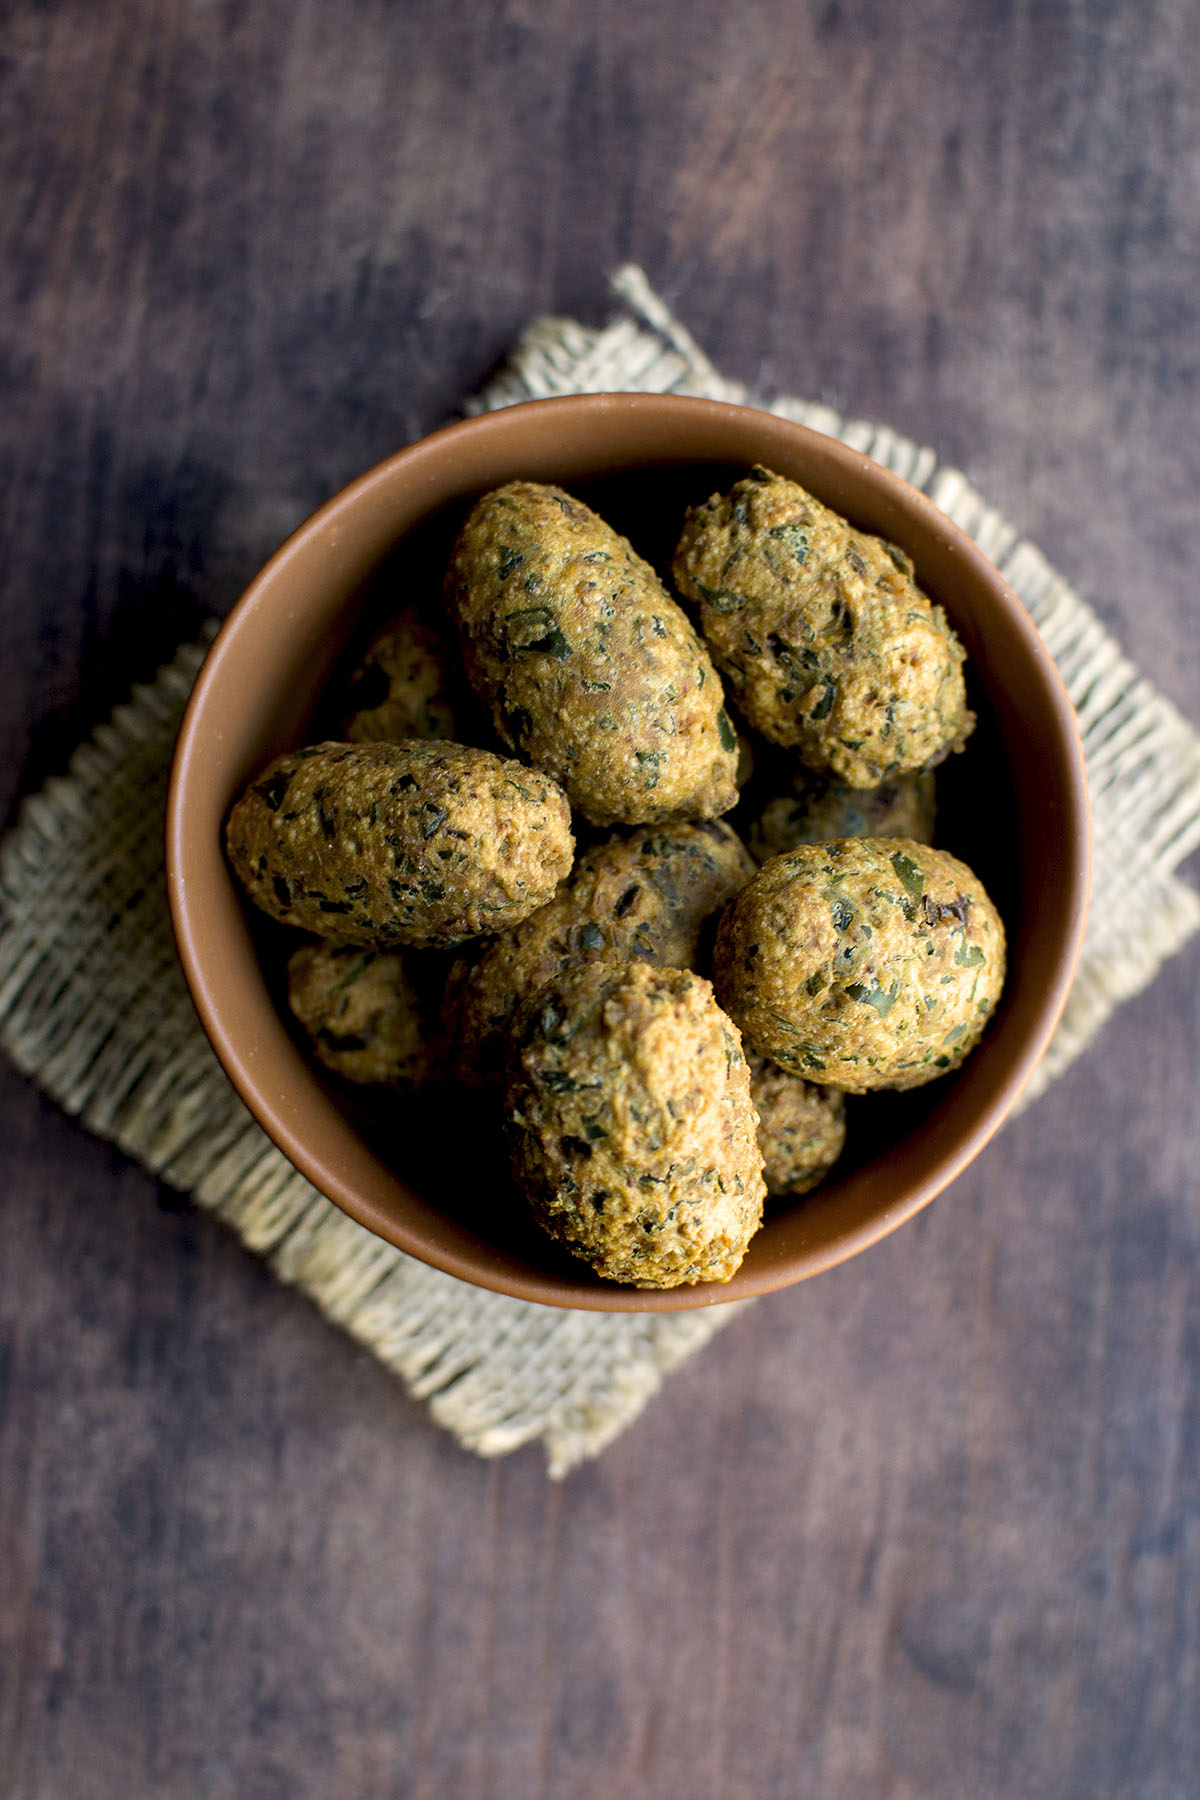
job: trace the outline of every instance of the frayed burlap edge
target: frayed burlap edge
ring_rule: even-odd
[[[241,1106],[199,1028],[175,955],[163,887],[161,824],[171,746],[208,641],[188,646],[77,752],[67,772],[29,800],[0,852],[0,1041],[14,1061],[72,1114],[230,1225],[246,1244],[377,1356],[464,1446],[490,1457],[540,1438],[554,1477],[602,1450],[637,1416],[668,1374],[742,1310],[733,1305],[662,1317],[556,1311],[478,1290],[413,1261],[342,1215],[288,1164]],[[845,439],[916,484],[972,535],[1022,596],[1055,655],[1079,710],[1096,809],[1098,853],[1092,914],[1079,975],[1061,1027],[1030,1091],[1039,1093],[1070,1063],[1123,999],[1139,989],[1200,924],[1200,900],[1173,872],[1200,837],[1200,738],[1133,668],[1087,608],[1028,543],[934,454],[880,427],[845,420],[827,407],[783,397],[769,409]],[[555,393],[622,390],[697,393],[741,402],[747,393],[718,374],[635,269],[621,270],[614,283],[632,313],[597,331],[565,319],[532,325],[509,366],[470,408],[473,412]],[[1119,903],[1133,876],[1143,895],[1141,935],[1133,941]]]

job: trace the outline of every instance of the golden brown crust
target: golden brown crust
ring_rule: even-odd
[[[717,817],[735,803],[736,738],[712,662],[677,603],[669,597],[652,568],[596,514],[558,488],[517,481],[484,496],[469,516],[455,545],[444,585],[448,609],[457,617],[468,678],[489,707],[499,738],[561,783],[575,808],[596,825]]]
[[[277,758],[253,783],[231,811],[226,834],[229,859],[252,900],[271,917],[336,942],[382,947],[451,945],[517,922],[547,902],[572,863],[573,847],[568,802],[559,787],[538,772],[479,749],[410,740],[402,744],[319,744]]]
[[[347,684],[343,732],[348,742],[396,742],[411,738],[456,741],[459,733],[461,705],[456,708],[450,645],[416,607],[410,606],[399,612],[373,642],[364,659]]]
[[[438,1075],[442,1063],[435,1022],[412,981],[405,953],[319,943],[302,946],[289,959],[287,971],[289,1008],[306,1032],[317,1059],[342,1078],[358,1084],[420,1085]]]
[[[753,875],[756,866],[732,828],[718,820],[704,823],[637,828],[583,853],[551,902],[517,926],[458,958],[451,972],[443,1005],[447,1032],[456,1049],[460,1077],[473,1086],[502,1079],[512,1018],[519,1004],[551,978],[576,965],[600,959],[635,960],[681,968],[693,967],[703,922],[727,904]]]
[[[749,722],[776,744],[796,745],[805,764],[857,788],[872,787],[898,773],[929,768],[963,744],[975,722],[965,702],[962,647],[943,614],[915,585],[911,562],[897,547],[854,529],[796,483],[757,467],[748,478],[689,513],[672,568],[680,592],[699,604],[704,637]]]
[[[759,1120],[757,1140],[763,1159],[767,1192],[771,1197],[798,1196],[809,1192],[820,1183],[841,1154],[845,1139],[845,1104],[841,1091],[816,1086],[753,1053],[748,1053],[751,1095]]]
[[[606,1278],[651,1289],[730,1279],[760,1221],[764,1187],[747,1066],[736,1029],[717,1006],[710,983],[689,972],[600,962],[569,970],[525,1004],[518,1016],[510,1065],[507,1106],[514,1171],[543,1227]]]
[[[749,1048],[812,1081],[852,1092],[921,1085],[958,1066],[977,1042],[1000,996],[1006,966],[1003,923],[972,870],[945,852],[907,840],[845,839],[801,848],[767,862],[722,918],[714,957],[714,980],[719,998],[743,1031]]]
[[[928,844],[933,841],[936,813],[936,778],[933,771],[896,776],[875,789],[857,790],[800,769],[790,791],[764,804],[747,831],[747,845],[760,863],[800,846],[847,837],[901,837]]]

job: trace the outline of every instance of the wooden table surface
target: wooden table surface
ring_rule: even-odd
[[[489,1465],[458,1449],[374,1362],[266,1273],[223,1229],[83,1132],[0,1065],[0,1792],[9,1800],[326,1796],[426,1800],[992,1800],[1194,1800],[1200,1785],[1200,1232],[1196,946],[1113,1022],[1088,1055],[917,1222],[844,1268],[756,1305],[685,1369],[602,1460],[551,1486],[536,1447]],[[210,612],[224,610],[283,534],[355,472],[441,420],[488,375],[529,317],[550,309],[603,320],[610,269],[635,259],[728,373],[884,420],[958,462],[1067,575],[1181,709],[1200,718],[1200,12],[1186,0],[743,0],[406,0],[12,1],[0,14],[3,598],[0,607],[0,815],[62,766],[75,741]]]

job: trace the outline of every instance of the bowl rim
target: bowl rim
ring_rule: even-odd
[[[855,1256],[914,1216],[963,1172],[1010,1115],[1049,1042],[1066,1002],[1081,952],[1091,879],[1091,825],[1086,771],[1078,721],[1058,669],[1024,604],[971,538],[918,489],[856,449],[798,423],[758,409],[690,396],[623,393],[561,396],[522,403],[445,425],[364,471],[313,512],[266,562],[235,603],[209,649],[184,711],[170,774],[166,816],[166,885],[171,918],[185,978],[205,1033],[236,1091],[271,1140],[318,1191],[358,1223],[418,1260],[494,1292],[566,1308],[608,1312],[680,1311],[724,1303],[787,1287]],[[1047,728],[1064,785],[1059,898],[1061,948],[1028,1035],[969,1128],[902,1200],[883,1208],[820,1249],[791,1251],[785,1264],[736,1274],[730,1283],[647,1290],[569,1281],[515,1262],[505,1265],[490,1246],[484,1259],[471,1253],[471,1234],[415,1232],[351,1186],[310,1148],[301,1123],[290,1116],[228,1026],[202,946],[201,922],[194,898],[206,851],[189,829],[189,793],[203,756],[209,715],[231,660],[239,656],[248,624],[297,562],[317,546],[337,546],[341,524],[370,496],[408,474],[419,477],[422,463],[451,464],[464,441],[505,437],[517,412],[525,423],[612,420],[728,429],[732,424],[768,437],[782,435],[855,478],[866,471],[886,502],[934,534],[950,554],[988,588],[1041,676]],[[609,470],[668,465],[666,456],[634,456],[604,465]],[[696,463],[741,460],[698,453]],[[447,503],[444,491],[432,495],[431,510]]]

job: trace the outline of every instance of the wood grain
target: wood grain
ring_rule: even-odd
[[[1194,948],[917,1223],[841,1270],[756,1306],[688,1367],[606,1457],[552,1489],[536,1450],[487,1466],[458,1450],[373,1362],[267,1276],[217,1227],[80,1131],[0,1067],[0,1789],[15,1800],[326,1794],[442,1800],[584,1800],[628,1792],[670,1800],[1069,1800],[1190,1798],[1200,1763],[1200,1013]],[[606,271],[635,258],[723,367],[762,390],[827,396],[956,458],[1097,606],[1157,684],[1200,715],[1196,494],[1200,487],[1200,13],[1180,1],[795,1],[479,0],[473,5],[197,0],[16,0],[0,16],[0,561],[0,813],[62,765],[74,742],[211,610],[223,610],[286,531],[354,472],[449,414],[537,311],[607,314]]]

